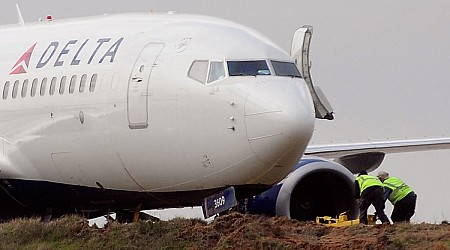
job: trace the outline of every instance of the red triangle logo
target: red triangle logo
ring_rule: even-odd
[[[33,51],[37,43],[36,43],[26,51],[19,59],[14,65],[12,68],[12,73],[11,71],[10,75],[26,73],[29,65],[32,54]]]
[[[22,65],[20,65],[14,69],[10,74],[11,75],[18,74],[27,73],[27,72]]]

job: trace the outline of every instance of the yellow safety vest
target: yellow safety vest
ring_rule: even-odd
[[[394,204],[402,199],[406,196],[413,191],[411,188],[398,178],[394,177],[389,177],[389,178],[385,180],[383,184],[387,188],[391,189],[392,191],[388,199],[393,204]]]
[[[369,187],[374,186],[379,186],[383,187],[383,183],[377,178],[373,176],[367,175],[361,175],[356,178],[360,188],[360,193],[361,195],[363,191]]]

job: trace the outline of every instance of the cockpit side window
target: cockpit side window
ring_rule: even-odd
[[[229,74],[231,76],[250,76],[265,75],[269,75],[271,74],[268,66],[266,61],[264,60],[256,60],[254,61],[227,61]]]
[[[272,60],[271,63],[276,75],[278,76],[295,77],[301,78],[301,75],[297,67],[294,63],[290,62],[286,62],[276,61]]]
[[[223,63],[222,61],[220,62],[210,62],[210,68],[208,78],[208,83],[210,83],[223,78],[225,77],[225,72]]]
[[[190,69],[189,70],[188,75],[189,77],[202,83],[205,83],[208,70],[208,61],[206,60],[199,60],[193,62]]]

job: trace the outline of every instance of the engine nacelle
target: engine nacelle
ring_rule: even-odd
[[[260,194],[247,199],[243,207],[248,213],[272,216],[277,215],[299,220],[315,220],[317,216],[336,216],[341,213],[346,212],[350,220],[358,217],[358,208],[357,203],[353,196],[354,182],[355,178],[351,172],[343,166],[337,163],[319,158],[308,157],[304,157],[287,177],[270,189]]]

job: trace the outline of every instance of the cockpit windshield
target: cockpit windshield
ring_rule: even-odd
[[[276,75],[279,76],[296,77],[301,78],[301,75],[297,67],[294,63],[290,62],[284,62],[271,60],[272,66],[274,70]]]
[[[302,78],[302,77],[297,67],[293,62],[289,62],[272,60],[253,60],[231,61],[226,61],[226,62],[219,60],[196,60],[192,63],[188,73],[189,77],[204,84],[210,84],[226,78],[230,76],[247,76],[270,75],[283,77]],[[225,72],[227,68],[229,72]]]
[[[254,61],[227,61],[229,76],[248,76],[267,75],[271,75],[269,68],[266,61],[264,60],[256,60]]]

